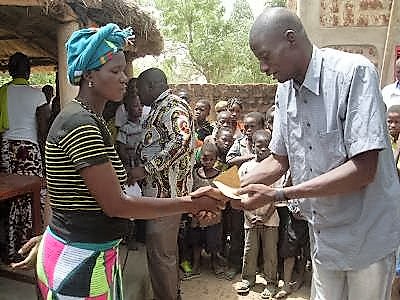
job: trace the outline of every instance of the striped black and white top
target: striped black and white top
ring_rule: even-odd
[[[112,142],[111,136],[104,122],[96,115],[88,110],[79,103],[73,101],[62,110],[55,120],[50,130],[46,143],[46,165],[48,193],[52,212],[51,228],[64,238],[68,240],[92,242],[101,242],[117,238],[121,235],[121,226],[125,226],[125,220],[117,218],[111,218],[104,214],[101,208],[86,186],[83,178],[80,174],[80,170],[94,165],[111,162],[122,187],[127,178],[126,172]],[[100,235],[98,233],[102,226],[108,229]]]

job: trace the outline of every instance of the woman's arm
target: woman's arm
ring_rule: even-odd
[[[187,212],[196,213],[202,210],[217,211],[222,204],[214,198],[202,195],[198,197],[191,196],[172,198],[167,198],[141,197],[137,198],[126,196],[123,192],[113,167],[110,163],[105,163],[84,168],[80,172],[90,192],[102,208],[106,215],[112,217],[150,219]]]

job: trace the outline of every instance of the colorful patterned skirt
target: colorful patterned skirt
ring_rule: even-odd
[[[69,243],[56,236],[48,227],[43,236],[39,249],[37,259],[37,269],[38,283],[43,299],[55,299],[60,300],[64,299],[101,300],[123,300],[123,293],[121,277],[121,272],[118,259],[118,247],[120,240],[112,241],[104,243]]]
[[[1,227],[5,229],[5,249],[2,249],[2,257],[5,262],[10,262],[16,260],[17,252],[23,244],[31,238],[32,228],[32,223],[31,206],[32,200],[30,195],[16,197],[10,201],[6,201],[0,204],[1,215],[0,220]],[[0,133],[0,172],[11,174],[28,175],[32,175],[42,177],[42,162],[39,147],[38,145],[29,141],[9,140],[3,138]]]

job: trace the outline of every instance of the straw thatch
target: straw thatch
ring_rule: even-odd
[[[6,67],[9,56],[18,51],[22,52],[29,56],[33,66],[57,66],[57,29],[60,23],[72,21],[78,21],[81,27],[88,26],[100,26],[113,21],[121,27],[131,26],[135,31],[136,41],[128,50],[128,55],[134,58],[148,55],[159,55],[163,47],[163,39],[152,17],[141,9],[135,1],[121,0],[31,0],[15,1],[0,0],[0,70]]]

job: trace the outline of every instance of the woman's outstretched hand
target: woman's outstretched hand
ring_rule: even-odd
[[[42,238],[42,235],[38,236],[36,236],[32,238],[22,246],[20,250],[18,252],[19,254],[25,257],[25,259],[20,262],[12,263],[11,262],[11,267],[15,269],[30,269],[34,267],[35,267],[38,250],[38,248]]]

